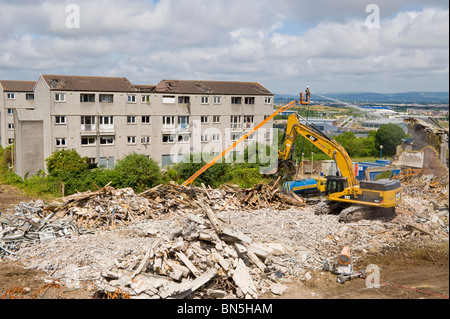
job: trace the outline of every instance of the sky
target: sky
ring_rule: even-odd
[[[37,80],[39,74],[54,74],[125,77],[135,84],[155,85],[164,79],[236,81],[258,82],[273,93],[295,95],[309,85],[312,93],[363,92],[388,93],[418,91],[449,91],[449,2],[445,0],[314,0],[158,0],[50,0],[46,1],[24,0],[7,1],[0,0],[0,80]]]

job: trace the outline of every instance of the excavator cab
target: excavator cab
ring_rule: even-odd
[[[327,176],[326,186],[326,190],[325,191],[327,196],[334,193],[343,192],[346,187],[347,189],[348,185],[348,181],[346,177],[336,176]]]

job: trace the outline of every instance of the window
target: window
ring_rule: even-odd
[[[245,104],[255,104],[255,97],[245,97],[244,102],[245,100]]]
[[[135,124],[136,122],[136,116],[127,116],[127,124]]]
[[[95,116],[81,116],[81,131],[84,132],[94,132],[96,131],[95,122]]]
[[[15,93],[7,93],[7,99],[13,100],[14,98],[15,100]]]
[[[26,100],[34,100],[34,94],[32,93],[27,93],[26,96]]]
[[[150,144],[150,136],[142,136],[141,139],[141,144]]]
[[[14,130],[14,124],[12,123],[8,123],[8,130]]]
[[[110,125],[114,124],[114,117],[112,116],[100,116],[99,119],[99,124],[104,125]]]
[[[219,96],[214,96],[213,101],[214,104],[220,104],[221,102],[221,97]]]
[[[147,103],[148,105],[151,101],[151,96],[149,95],[142,95],[141,98],[141,102],[143,103]]]
[[[175,96],[163,96],[163,103],[172,104],[176,103],[175,102]]]
[[[201,142],[208,142],[208,135],[204,134],[206,135],[201,135]]]
[[[231,104],[242,104],[242,98],[240,97],[231,97]]]
[[[179,135],[178,136],[178,142],[189,142],[190,140],[190,135],[186,134],[181,134]]]
[[[162,117],[163,125],[174,125],[175,123],[174,119],[176,118],[173,116],[164,116]]]
[[[95,116],[81,116],[81,124],[84,125],[95,125]]]
[[[98,166],[105,169],[113,169],[114,167],[114,157],[112,156],[108,157],[101,157],[99,158],[99,162]]]
[[[162,138],[162,142],[165,143],[173,143],[174,141],[175,136],[172,134],[163,134]]]
[[[127,95],[127,102],[130,103],[136,103],[136,95]]]
[[[150,124],[150,116],[142,116],[141,119],[142,124]]]
[[[219,141],[220,141],[220,134],[213,134],[212,136],[212,140],[216,142]]]
[[[127,143],[130,144],[136,144],[136,137],[134,136],[128,136],[127,139]]]
[[[240,116],[231,116],[231,128],[240,128]]]
[[[232,133],[231,136],[231,141],[236,141],[240,139],[241,138],[241,134],[239,133]]]
[[[66,145],[66,138],[56,138],[55,141],[56,147],[65,147]]]
[[[95,102],[95,94],[80,94],[80,102],[83,103],[91,103]]]
[[[213,123],[220,123],[220,116],[213,116]]]
[[[7,114],[13,115],[12,114],[14,113],[14,109],[12,108],[8,108],[7,110]]]
[[[55,116],[55,124],[66,124],[66,116]]]
[[[95,145],[96,143],[96,138],[94,137],[82,137],[81,140],[81,145],[84,146],[91,145]]]
[[[189,124],[189,116],[178,116],[178,124],[181,129],[187,129]]]
[[[101,137],[100,138],[100,145],[113,145],[114,143],[114,138],[113,136],[107,137],[103,137],[105,136]]]
[[[243,118],[244,124],[244,128],[249,128],[253,127],[254,120],[254,116],[244,116]]]
[[[208,123],[208,116],[201,116],[201,123]]]
[[[102,103],[113,103],[113,94],[100,94],[99,97],[99,102]]]
[[[178,97],[178,103],[181,104],[188,104],[190,101],[190,97],[188,96],[182,96]]]
[[[55,93],[54,96],[54,101],[57,102],[65,102],[65,93]]]
[[[209,97],[207,96],[202,96],[201,99],[201,104],[208,104],[209,102]]]
[[[271,104],[271,97],[265,97],[265,102],[263,103],[267,104]]]

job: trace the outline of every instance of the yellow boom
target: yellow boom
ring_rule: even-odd
[[[213,165],[239,144],[264,125],[278,114],[287,110],[298,104],[305,105],[309,104],[310,100],[310,94],[308,89],[307,91],[305,100],[303,100],[303,94],[304,93],[300,92],[300,101],[295,100],[291,102],[280,108],[267,118],[240,138],[239,140],[235,141],[232,145],[225,149],[222,153],[218,155],[196,172],[183,183],[182,186],[187,186],[192,183],[193,183],[196,178]]]

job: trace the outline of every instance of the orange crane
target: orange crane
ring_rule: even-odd
[[[305,100],[303,96],[303,92],[300,92],[300,99],[292,101],[284,106],[280,108],[272,114],[262,122],[248,132],[230,146],[224,150],[221,154],[218,155],[196,172],[183,183],[182,186],[187,186],[194,182],[195,179],[199,176],[205,171],[212,166],[234,148],[243,141],[277,115],[297,105],[308,105],[310,102],[310,95],[309,86],[306,89],[306,94]]]

